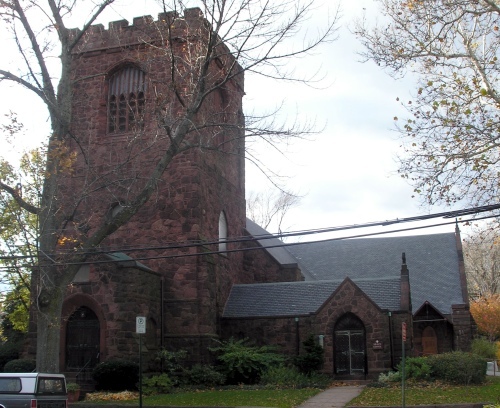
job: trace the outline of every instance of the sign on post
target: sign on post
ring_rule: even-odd
[[[137,316],[136,319],[136,333],[141,334],[145,334],[146,332],[146,318],[143,316]]]
[[[405,342],[406,342],[407,338],[407,326],[406,322],[403,322],[402,325],[402,341]]]

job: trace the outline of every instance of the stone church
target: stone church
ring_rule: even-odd
[[[325,349],[323,371],[338,378],[372,378],[398,364],[404,344],[408,354],[423,355],[469,348],[474,325],[470,315],[459,229],[446,234],[305,243],[283,246],[282,242],[245,218],[245,147],[243,107],[244,85],[242,73],[206,98],[201,116],[216,117],[226,125],[218,132],[202,129],[191,136],[205,138],[214,148],[190,148],[177,155],[165,174],[157,180],[155,196],[126,224],[105,241],[92,262],[82,265],[67,293],[62,313],[60,371],[80,378],[99,362],[114,358],[138,359],[139,336],[136,332],[136,317],[146,317],[146,333],[141,337],[143,356],[151,360],[160,349],[188,350],[188,363],[211,363],[209,348],[215,339],[248,337],[259,344],[274,344],[290,356],[301,352],[302,342],[312,334]],[[174,74],[184,74],[187,82],[190,72],[176,73],[168,63],[164,41],[170,41],[178,53],[187,52],[204,37],[195,34],[199,27],[208,27],[199,9],[187,9],[182,17],[168,14],[135,18],[132,24],[122,21],[92,26],[73,53],[74,100],[72,110],[73,151],[78,152],[74,172],[61,183],[59,200],[74,211],[71,220],[85,220],[85,228],[92,229],[92,221],[118,209],[137,188],[138,182],[151,173],[169,139],[157,125],[159,116],[175,122],[179,106],[167,96],[173,91],[170,81]],[[162,23],[175,19],[174,35],[166,40],[160,36]],[[225,70],[227,60],[210,67],[215,77]],[[406,343],[401,340],[406,325]]]

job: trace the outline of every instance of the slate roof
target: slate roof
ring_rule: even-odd
[[[410,282],[413,311],[417,311],[427,300],[444,315],[451,314],[451,305],[464,303],[460,282],[458,257],[454,233],[446,233],[397,237],[389,237],[315,242],[279,247],[273,246],[283,244],[277,238],[259,240],[260,244],[279,262],[284,266],[298,263],[305,279],[303,282],[289,282],[258,284],[234,285],[225,307],[224,317],[256,317],[291,316],[315,313],[344,280],[347,276],[355,283],[382,309],[399,310],[400,302],[400,278],[402,259],[402,253],[405,253],[410,275]],[[270,236],[267,232],[249,220],[247,230],[254,236]]]
[[[434,234],[396,237],[372,238],[319,242],[311,244],[306,243],[287,247],[288,251],[297,259],[301,268],[306,271],[304,275],[307,280],[335,280],[342,279],[348,276],[353,280],[366,278],[389,277],[399,277],[401,271],[402,253],[406,253],[406,261],[410,276],[410,283],[413,311],[417,310],[427,300],[443,314],[451,314],[451,304],[464,304],[460,282],[458,252],[456,248],[455,233]]]
[[[268,254],[274,258],[283,267],[297,267],[297,261],[294,256],[283,247],[283,242],[271,234],[251,220],[247,219],[246,224],[246,228],[252,237],[263,238],[257,241],[261,246],[267,250]]]
[[[227,318],[244,317],[254,317],[297,316],[305,315],[317,312],[320,308],[340,285],[344,280],[331,280],[327,281],[309,281],[251,284],[233,285],[223,316]],[[400,283],[399,278],[371,279],[362,279],[354,282],[382,309],[395,310],[399,308],[400,294]]]

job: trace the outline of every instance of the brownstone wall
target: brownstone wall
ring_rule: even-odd
[[[90,268],[89,282],[74,283],[68,289],[62,313],[63,319],[61,330],[61,369],[64,369],[65,360],[64,349],[64,341],[66,337],[66,322],[73,312],[81,306],[89,307],[98,317],[100,321],[101,333],[100,358],[102,362],[110,358],[123,358],[137,361],[139,357],[138,336],[136,332],[136,316],[144,316],[158,327],[161,321],[159,296],[160,290],[160,276],[139,269],[120,267],[114,264],[105,263]],[[150,354],[145,356],[152,359],[159,344],[150,344]],[[154,336],[148,332],[148,337],[159,338],[159,331]],[[145,341],[145,350],[148,346]]]
[[[412,332],[411,325],[411,316],[408,312],[392,313],[379,309],[353,282],[347,279],[316,314],[309,316],[232,319],[223,319],[222,325],[224,337],[248,337],[255,340],[259,343],[276,345],[287,354],[292,355],[297,354],[297,344],[301,349],[303,341],[311,334],[315,336],[323,335],[325,357],[323,371],[328,374],[333,374],[335,370],[334,363],[334,330],[336,322],[347,313],[352,313],[363,322],[366,333],[367,378],[377,378],[381,372],[386,372],[392,369],[393,365],[399,363],[402,351],[401,332],[401,325],[402,321],[407,321],[407,336],[406,351],[410,353]],[[395,358],[390,356],[395,352]]]
[[[218,92],[208,96],[195,120],[201,128],[216,116],[217,121],[231,124],[231,131],[221,127],[210,127],[194,130],[188,138],[193,145],[201,139],[208,147],[188,150],[176,156],[167,171],[156,182],[156,190],[152,197],[128,223],[103,242],[103,246],[116,251],[122,250],[159,273],[164,278],[163,309],[163,344],[170,349],[189,348],[194,360],[200,359],[211,338],[218,335],[220,314],[233,282],[244,280],[242,272],[243,256],[241,252],[222,254],[206,254],[218,250],[219,216],[222,210],[226,214],[229,237],[242,236],[245,227],[243,117],[242,112],[243,78],[241,74]],[[71,171],[61,184],[59,194],[63,207],[60,215],[71,220],[67,235],[78,235],[82,229],[91,235],[115,204],[125,203],[139,191],[158,160],[170,143],[164,125],[172,123],[179,117],[183,108],[170,85],[170,55],[162,46],[164,39],[159,35],[164,24],[173,18],[173,14],[162,14],[156,22],[150,16],[134,19],[133,26],[124,21],[111,23],[107,30],[101,25],[93,26],[75,49],[72,66],[74,98],[72,114],[72,140],[64,148],[77,154]],[[144,130],[119,134],[107,132],[107,111],[108,79],[122,64],[133,64],[145,72],[147,80]],[[113,311],[104,314],[111,343],[107,347],[111,354],[118,352],[128,353],[135,341],[116,334],[128,330],[127,320],[119,316],[126,316],[140,298],[141,290],[127,279],[126,275],[116,274],[108,283],[98,279],[87,287],[72,290],[89,290],[88,296],[98,298],[103,309]],[[199,9],[187,10],[183,18],[176,20],[172,46],[176,54],[185,56],[201,48],[206,27]],[[215,82],[222,76],[228,57],[226,52],[219,64],[212,64],[210,78]],[[190,65],[179,67],[186,79],[185,85],[177,89],[187,98],[190,91]],[[206,243],[203,247],[181,247],[190,242]],[[237,249],[239,244],[228,244],[228,250]],[[145,252],[139,248],[152,248]],[[157,304],[161,297],[157,291]]]
[[[258,248],[258,249],[246,251],[244,254],[244,262],[245,280],[241,281],[241,283],[250,283],[283,282],[302,281],[304,278],[301,273],[300,269],[297,264],[290,266],[285,266],[281,265],[264,249],[256,242],[247,242],[245,245],[250,248]]]
[[[459,305],[452,305],[452,319],[454,330],[454,349],[461,351],[470,351],[472,338],[476,330],[476,325],[470,313],[469,304],[461,304]]]

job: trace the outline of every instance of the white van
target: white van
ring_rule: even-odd
[[[36,373],[0,373],[0,408],[68,408],[67,398],[66,383],[64,375],[60,374]]]

